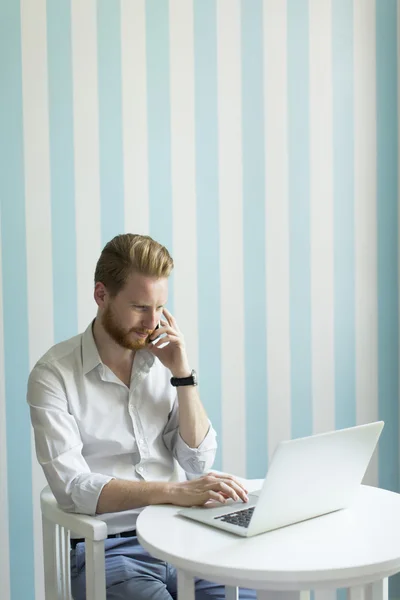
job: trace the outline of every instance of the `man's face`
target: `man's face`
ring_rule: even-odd
[[[103,308],[100,315],[102,325],[112,339],[122,347],[133,350],[139,350],[145,347],[149,336],[155,329],[162,316],[162,311],[167,301],[168,293],[168,278],[155,278],[133,273],[122,290],[113,298],[106,294]]]

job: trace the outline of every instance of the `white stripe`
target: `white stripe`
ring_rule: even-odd
[[[8,501],[7,468],[7,449],[6,426],[6,408],[5,385],[4,344],[3,334],[4,330],[3,325],[3,300],[2,277],[2,260],[0,260],[0,526],[1,552],[0,569],[1,595],[3,600],[11,600],[10,591],[10,572],[9,549]],[[0,250],[2,245],[1,242],[1,211],[0,214]]]
[[[312,346],[312,367],[313,431],[318,433],[335,429],[335,381],[334,358],[334,283],[333,192],[332,69],[332,11],[331,0],[309,0],[309,18],[310,118],[310,192],[311,264]]]
[[[94,316],[96,307],[93,298],[93,279],[95,267],[101,250],[99,156],[98,105],[97,44],[97,12],[95,0],[71,0],[71,24],[73,88],[74,138],[75,198],[76,215],[77,277],[78,329],[82,331]]]
[[[170,0],[169,5],[170,39],[170,77],[171,111],[171,152],[172,174],[173,224],[173,248],[175,265],[174,282],[174,304],[177,321],[185,336],[189,360],[192,365],[198,365],[197,330],[198,326],[197,295],[197,246],[196,223],[195,157],[194,77],[194,57],[193,4],[191,0]]]
[[[376,47],[375,24],[375,0],[354,3],[354,110],[355,128],[354,132],[355,146],[355,293],[356,319],[356,394],[357,424],[375,421],[378,417],[378,386],[377,279],[376,187],[377,180],[376,167]],[[378,471],[377,454],[375,454],[365,480],[369,484],[378,484]]]
[[[48,108],[48,95],[46,29],[46,0],[38,0],[34,4],[29,0],[21,0],[22,75],[23,102],[25,186],[28,303],[29,335],[29,354],[31,367],[53,343],[53,314],[51,216],[50,189],[50,162]]]
[[[220,233],[221,311],[222,383],[222,455],[223,469],[244,477],[246,470],[245,435],[244,334],[243,259],[242,207],[242,163],[241,156],[242,142],[241,119],[241,51],[240,0],[217,0],[217,11],[218,113],[219,155],[219,211]]]
[[[122,109],[123,131],[124,171],[125,225],[125,231],[135,233],[148,234],[149,227],[148,156],[147,124],[147,88],[146,65],[146,47],[145,0],[121,0],[121,38],[122,72]]]
[[[48,104],[46,9],[46,1],[21,0],[21,35],[24,143],[27,271],[28,318],[29,328],[29,360],[31,369],[40,356],[53,345],[53,310],[50,176]],[[44,588],[40,496],[40,492],[45,483],[42,471],[37,462],[32,438],[32,489],[35,579],[35,598],[44,598]]]
[[[268,452],[270,459],[279,441],[291,438],[290,339],[289,302],[289,225],[288,202],[287,113],[287,12],[286,1],[278,0],[264,0],[263,9],[264,44],[265,149],[266,195],[266,288],[267,324],[268,426]]]
[[[334,296],[333,183],[332,114],[332,43],[331,0],[310,0],[309,11],[310,125],[310,205],[311,269],[312,341],[312,388],[313,410],[313,432],[318,433],[334,429],[335,425],[334,330]],[[333,600],[337,597],[335,590],[315,590],[315,600]]]

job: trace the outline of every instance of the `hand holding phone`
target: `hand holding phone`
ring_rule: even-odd
[[[161,336],[157,336],[155,339],[151,340],[151,343],[153,343],[157,341],[158,341]],[[161,322],[159,321],[154,331],[155,331],[161,327]]]

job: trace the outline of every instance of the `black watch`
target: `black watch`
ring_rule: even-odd
[[[183,386],[196,386],[198,385],[197,374],[195,370],[192,370],[190,376],[181,378],[173,377],[170,380],[171,384],[176,387]]]

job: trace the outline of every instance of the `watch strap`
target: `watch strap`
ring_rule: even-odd
[[[187,377],[179,378],[175,377],[171,377],[170,381],[173,386],[176,387],[193,385],[197,385],[196,371],[192,370],[191,375]]]

